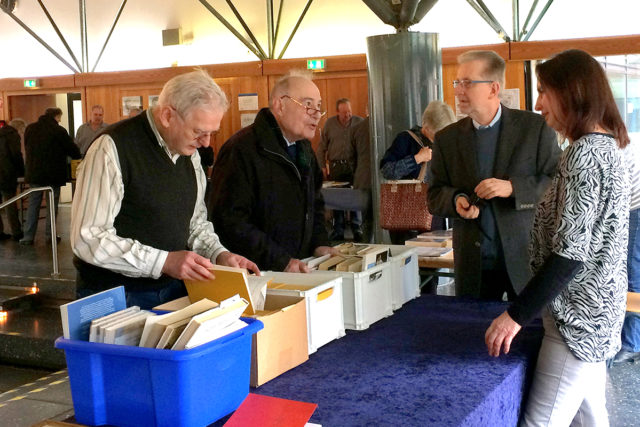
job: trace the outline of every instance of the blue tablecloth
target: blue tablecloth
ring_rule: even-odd
[[[510,354],[495,358],[489,357],[484,342],[484,334],[492,319],[505,310],[506,304],[481,302],[438,296],[424,295],[408,303],[393,315],[374,324],[365,331],[349,331],[345,337],[321,347],[307,362],[250,392],[296,400],[317,403],[318,407],[310,421],[324,426],[516,426],[526,381],[539,347],[543,332],[540,322],[526,328],[516,337]]]

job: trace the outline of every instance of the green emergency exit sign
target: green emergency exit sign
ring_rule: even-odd
[[[37,80],[35,79],[24,79],[24,87],[27,88],[37,88]]]
[[[325,60],[323,59],[311,59],[307,60],[307,69],[317,71],[324,70],[325,66]]]

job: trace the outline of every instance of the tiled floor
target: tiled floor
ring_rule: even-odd
[[[65,420],[74,415],[66,369],[54,372],[39,369],[0,365],[0,427],[27,427],[45,419]],[[607,382],[607,405],[609,410],[611,427],[640,426],[640,363],[626,363],[609,368]],[[41,221],[39,233],[34,246],[21,246],[11,241],[0,242],[0,283],[12,275],[46,279],[51,278],[51,250],[44,240],[42,226],[45,221]],[[60,277],[72,287],[75,272],[71,262],[72,254],[69,244],[70,205],[61,205],[59,214],[58,225],[62,241],[59,247]],[[49,324],[52,318],[48,315],[46,327],[29,326],[24,328],[34,334],[39,333],[41,337],[48,334],[59,334],[59,325],[54,326]],[[6,349],[0,351],[11,351]]]

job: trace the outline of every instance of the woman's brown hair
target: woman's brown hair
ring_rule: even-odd
[[[573,141],[591,132],[595,126],[600,126],[613,134],[620,148],[626,147],[630,140],[623,120],[615,103],[612,92],[605,73],[602,67],[594,58],[584,51],[572,49],[560,53],[535,67],[539,82],[545,91],[550,91],[557,98],[563,117],[564,135]]]

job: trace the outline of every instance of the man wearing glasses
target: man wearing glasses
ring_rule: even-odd
[[[269,108],[263,108],[258,114],[254,123],[233,135],[221,148],[213,171],[210,216],[224,244],[231,250],[254,260],[261,269],[294,272],[309,272],[308,267],[300,259],[313,255],[319,256],[336,251],[328,246],[328,238],[324,223],[324,204],[321,193],[322,175],[309,141],[316,133],[320,119],[324,114],[318,89],[306,74],[288,74],[276,82],[269,98]]]
[[[469,116],[437,133],[434,143],[428,199],[429,210],[434,214],[453,218],[453,244],[455,252],[455,275],[456,295],[501,301],[505,292],[510,300],[524,288],[530,277],[528,245],[535,207],[554,174],[560,152],[554,131],[546,125],[542,116],[530,112],[510,109],[500,104],[499,93],[504,86],[505,61],[493,51],[469,51],[459,56],[457,75],[454,85],[459,111]]]
[[[195,71],[174,77],[165,84],[159,97],[158,105],[143,113],[110,126],[91,145],[78,169],[78,180],[72,208],[71,243],[75,255],[74,264],[77,269],[77,295],[81,297],[119,285],[125,285],[128,306],[136,305],[146,309],[185,295],[184,279],[198,280],[212,278],[211,263],[246,268],[259,274],[257,266],[246,258],[229,252],[221,243],[207,217],[204,195],[206,180],[196,149],[209,146],[211,134],[217,132],[228,103],[224,93],[205,71]]]

